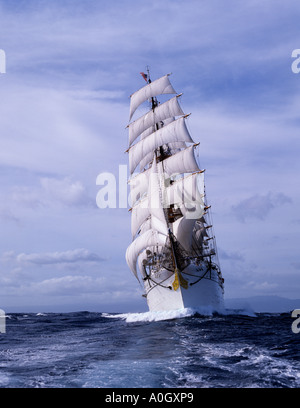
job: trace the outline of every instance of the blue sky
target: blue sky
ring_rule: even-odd
[[[145,84],[139,73],[149,64],[153,80],[172,71],[171,81],[177,92],[183,92],[181,107],[189,114],[188,126],[194,140],[200,143],[200,163],[206,170],[206,192],[213,211],[214,226],[225,283],[226,298],[260,295],[276,295],[292,298],[300,298],[300,215],[299,167],[300,75],[292,72],[292,50],[300,48],[299,1],[216,0],[154,1],[119,0],[9,1],[0,0],[0,48],[6,52],[6,74],[0,74],[0,221],[1,229],[0,252],[0,308],[7,310],[58,310],[141,311],[146,309],[141,289],[127,266],[124,255],[131,238],[128,209],[99,209],[96,205],[97,186],[96,179],[99,173],[108,171],[118,176],[119,166],[127,164],[127,126],[129,114],[129,95]]]

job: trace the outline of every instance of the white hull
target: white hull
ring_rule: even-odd
[[[160,270],[156,276],[153,276],[153,281],[149,280],[145,281],[145,288],[147,295],[147,302],[150,311],[166,311],[187,308],[191,308],[199,310],[199,312],[208,313],[217,312],[222,313],[224,309],[223,288],[220,283],[218,274],[214,271],[205,273],[205,271],[200,272],[199,268],[194,265],[190,265],[183,271],[182,275],[188,283],[188,288],[186,289],[181,286],[176,290],[171,286],[174,280],[174,273],[169,276],[170,272],[164,269]],[[186,273],[200,276],[205,275],[203,279],[193,285],[189,285],[199,279],[192,276],[186,274]],[[159,282],[161,285],[155,285],[155,282]]]

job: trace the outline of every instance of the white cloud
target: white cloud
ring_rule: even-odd
[[[247,288],[253,290],[260,292],[267,293],[273,293],[274,291],[279,289],[280,284],[275,282],[259,281],[251,281],[245,286],[249,287]]]
[[[11,211],[11,210],[20,211],[20,208],[25,208],[27,207],[36,210],[42,207],[51,207],[59,205],[65,207],[94,207],[96,206],[94,198],[89,197],[87,190],[81,181],[72,179],[69,177],[60,178],[48,177],[40,177],[38,180],[38,185],[28,186],[18,185],[11,188],[11,192],[6,191],[2,193],[2,197],[5,192],[6,200],[2,199],[5,204],[3,204],[3,216],[17,220]],[[10,206],[10,211],[7,207]]]
[[[93,278],[87,275],[79,276],[66,275],[66,276],[47,279],[40,282],[35,283],[34,286],[35,290],[42,294],[60,296],[58,295],[69,296],[74,296],[83,295],[87,293],[98,293],[102,292],[103,286],[106,282],[106,279],[102,277],[97,278]]]
[[[41,253],[33,253],[29,254],[21,253],[16,256],[16,260],[21,263],[25,262],[30,263],[42,265],[55,264],[71,263],[84,262],[101,262],[105,260],[98,255],[89,251],[89,250],[82,248],[79,249],[71,250],[63,252]]]
[[[54,200],[66,205],[73,206],[81,206],[95,204],[95,200],[91,200],[88,196],[85,188],[80,181],[73,181],[68,178],[60,179],[51,178],[47,177],[48,178],[41,178],[40,182],[43,189],[45,193],[48,197],[50,201]]]
[[[236,251],[226,251],[220,248],[219,247],[218,253],[221,259],[222,260],[239,261],[243,261],[245,260],[244,256],[240,253]]]
[[[259,195],[257,194],[243,200],[239,203],[232,207],[233,212],[239,221],[244,222],[248,218],[254,218],[264,220],[273,208],[280,207],[284,204],[291,203],[292,201],[290,197],[288,197],[282,193],[274,193],[270,192],[265,195]]]

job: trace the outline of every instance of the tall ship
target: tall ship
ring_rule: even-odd
[[[206,199],[204,177],[204,171],[200,168],[196,153],[199,143],[194,142],[188,130],[186,121],[189,115],[184,113],[179,103],[181,95],[176,93],[169,79],[170,73],[151,82],[148,68],[146,73],[140,72],[147,84],[130,96],[129,145],[127,152],[129,156],[129,173],[131,226],[132,240],[126,252],[126,260],[130,269],[143,287],[146,300],[150,311],[165,311],[190,308],[205,312],[222,312],[224,308],[224,282],[219,263],[210,209]],[[143,113],[137,119],[133,120],[139,110]],[[159,102],[158,97],[165,100]]]

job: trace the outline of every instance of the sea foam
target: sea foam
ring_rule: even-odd
[[[152,311],[136,313],[128,313],[116,314],[102,313],[102,317],[111,318],[117,318],[125,320],[127,323],[140,322],[148,322],[170,320],[182,318],[189,317],[197,315],[204,316],[212,316],[216,313],[213,308],[209,307],[200,307],[198,308],[185,308],[173,310],[165,311]],[[218,315],[243,315],[253,317],[257,316],[252,309],[248,307],[244,309],[225,309],[221,312],[217,312]]]
[[[124,320],[129,323],[136,322],[148,322],[169,320],[181,318],[194,316],[195,314],[199,314],[205,316],[212,316],[213,312],[211,308],[201,308],[197,309],[193,308],[183,308],[181,309],[165,311],[151,311],[140,313],[110,314],[103,313],[101,316],[111,318],[120,318]]]

